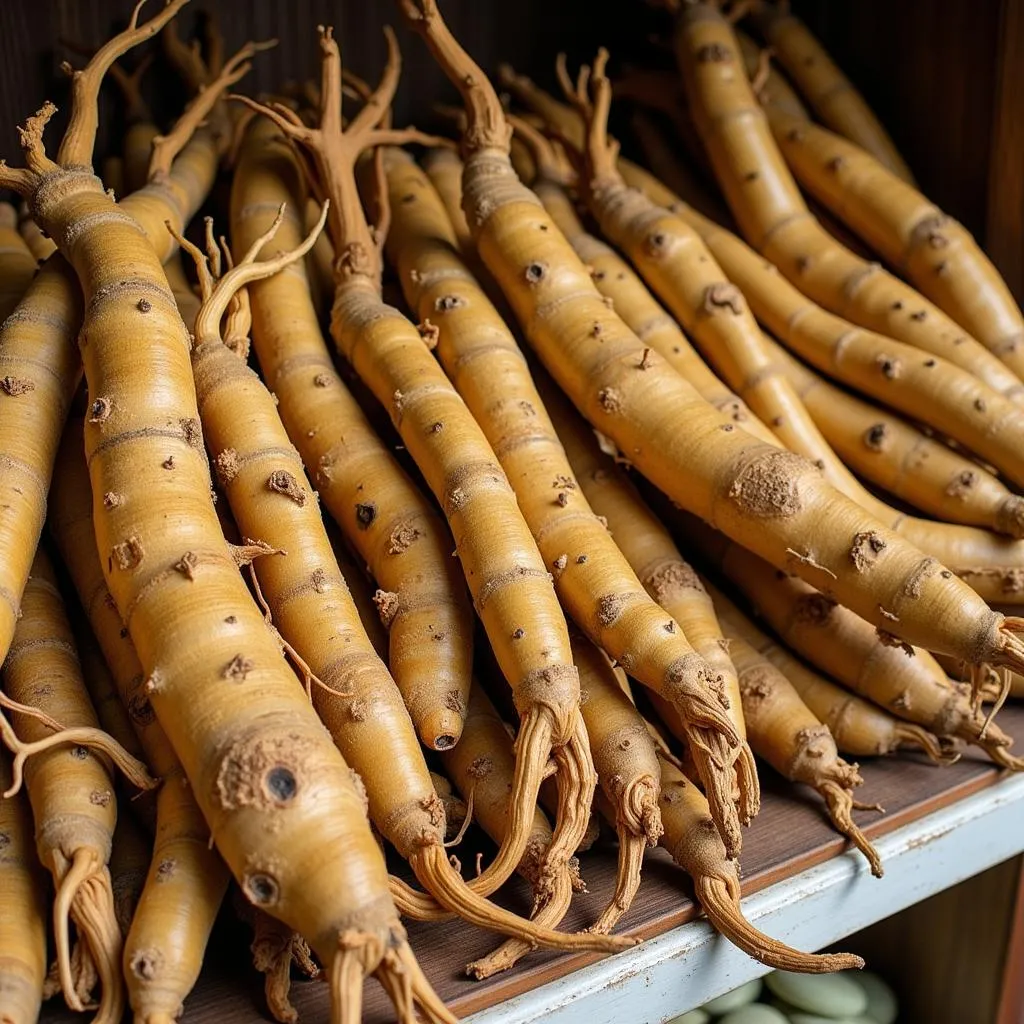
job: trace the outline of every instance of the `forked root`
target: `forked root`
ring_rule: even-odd
[[[935,736],[919,725],[900,721],[894,726],[895,750],[914,750],[922,752],[933,762],[940,765],[952,764],[959,760],[960,755],[949,741]]]
[[[581,951],[616,952],[634,945],[636,940],[624,937],[581,933],[564,933],[549,929],[535,921],[528,921],[487,901],[473,891],[451,865],[443,847],[436,842],[420,847],[410,858],[410,863],[419,881],[445,907],[470,923],[480,927],[501,932],[535,947]]]
[[[818,954],[804,953],[766,935],[753,926],[742,914],[738,882],[733,878],[722,878],[711,876],[699,876],[694,878],[697,899],[712,925],[735,945],[753,958],[773,969],[802,973],[828,973],[843,970],[864,968],[864,960],[853,954],[838,953]]]
[[[435,992],[423,973],[408,943],[404,939],[385,953],[379,966],[374,973],[391,998],[397,1012],[398,1024],[419,1024],[420,1017],[429,1024],[458,1024],[457,1018],[448,1010]],[[349,1024],[349,1018],[332,1018],[332,1024]],[[358,1017],[351,1019],[351,1024],[358,1024]],[[415,1013],[418,1007],[419,1016]]]
[[[466,974],[478,980],[482,980],[509,969],[535,948],[532,944],[515,939],[509,939],[486,956],[466,965]],[[549,898],[536,912],[533,917],[534,923],[545,928],[556,928],[568,911],[576,886],[572,863],[556,878]]]
[[[703,729],[691,724],[683,717],[689,742],[687,748],[707,799],[712,817],[721,835],[728,857],[734,860],[740,852],[742,841],[738,811],[734,798],[733,754],[726,737],[715,731]],[[677,702],[681,717],[685,714]]]
[[[265,996],[268,1008],[274,1019],[282,1024],[297,1024],[298,1014],[290,1001],[291,967],[294,962],[307,977],[314,978],[319,975],[320,969],[313,959],[308,945],[303,938],[281,922],[264,913],[257,913],[254,922],[254,935],[251,945],[254,967],[265,975]]]
[[[70,943],[69,922],[75,923],[79,940],[94,965],[100,991],[100,999],[93,1024],[120,1024],[125,1008],[125,1001],[121,965],[123,941],[117,922],[110,874],[98,851],[90,847],[81,847],[75,851],[68,868],[58,883],[53,908],[54,933],[60,982],[69,1008],[80,1011],[86,1008],[81,992],[80,980],[75,977]]]
[[[7,718],[0,712],[0,738],[13,756],[11,769],[12,784],[2,797],[9,798],[21,790],[24,765],[29,757],[63,745],[80,746],[105,755],[124,775],[139,790],[149,790],[158,786],[158,781],[151,776],[146,766],[130,754],[108,734],[99,728],[85,727],[64,728],[34,708],[11,700],[0,693],[0,707],[41,719],[49,727],[56,730],[53,735],[33,742],[24,742],[19,739]]]
[[[608,933],[631,907],[640,883],[644,852],[648,845],[656,845],[656,841],[651,843],[642,835],[635,834],[620,826],[618,830],[618,840],[619,846],[615,889],[611,899],[599,917],[588,930],[596,934]]]
[[[852,841],[868,860],[872,875],[880,879],[884,873],[878,852],[854,822],[852,818],[852,812],[855,806],[864,809],[883,810],[876,805],[866,805],[855,802],[850,789],[840,782],[827,780],[814,784],[817,790],[826,801],[830,818],[836,829]]]
[[[566,744],[550,748],[550,715],[545,709],[539,709],[524,717],[516,746],[518,779],[518,764],[523,754],[524,745],[529,742],[524,736],[523,730],[528,722],[545,723],[542,734],[557,765],[558,802],[557,815],[552,839],[538,873],[535,889],[537,899],[542,900],[548,897],[556,879],[584,840],[589,824],[597,778],[590,752],[589,742],[582,716],[576,715],[573,732]],[[532,829],[532,810],[536,803],[537,790],[533,790],[533,800],[524,812],[527,830]]]

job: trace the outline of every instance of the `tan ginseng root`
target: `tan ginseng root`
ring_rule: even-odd
[[[23,298],[37,270],[37,262],[32,252],[17,230],[17,212],[10,203],[0,203],[0,324],[10,315]]]
[[[958,454],[890,414],[834,386],[807,369],[766,335],[761,341],[769,347],[775,364],[788,378],[827,441],[854,471],[942,521],[980,526],[1017,537],[1024,531],[1021,509],[1024,502],[974,462]],[[658,204],[674,211],[705,233],[705,241],[714,246],[718,239],[734,240],[639,166],[620,159],[619,167],[628,184],[642,191]],[[1003,578],[1003,587],[1014,586],[1013,547],[988,551],[988,540],[978,548],[985,556],[1011,563]],[[939,524],[927,524],[933,534]],[[772,283],[778,283],[778,275],[772,275]],[[883,457],[891,451],[892,459]]]
[[[771,338],[757,331],[732,334],[735,345],[729,348],[707,344],[704,349],[729,384],[747,399],[789,449],[815,462],[823,471],[826,480],[903,538],[969,581],[979,596],[990,601],[1017,601],[1024,545],[993,536],[984,530],[909,517],[879,500],[861,485],[831,449],[799,397],[784,368],[788,363]],[[802,311],[812,308],[793,287],[765,268],[765,262],[739,239],[673,197],[671,208],[693,227],[760,314],[792,293],[794,307]],[[940,373],[939,360],[912,352],[911,359],[875,359],[869,351],[867,374],[873,373],[898,387],[903,365],[912,361],[922,374]],[[972,414],[981,421],[987,416],[987,399],[1007,412],[1010,428],[1017,415],[1015,407],[960,370],[947,366],[947,377],[958,377],[971,394],[984,389],[986,398]],[[788,320],[782,316],[771,319],[772,325],[793,335],[804,330],[805,317]],[[845,352],[847,340],[852,350],[858,337],[866,339],[867,331],[836,331],[837,343]],[[631,178],[666,200],[671,194],[652,187],[648,178],[627,170]],[[713,319],[729,319],[726,310],[745,309],[741,301],[734,307],[720,307]],[[1012,459],[1012,444],[1001,447],[1005,458]],[[729,284],[731,300],[742,293]],[[671,234],[658,220],[658,233]],[[891,352],[900,345],[885,338]],[[825,318],[839,319],[820,311]],[[657,264],[649,273],[658,273]]]
[[[81,346],[91,401],[85,444],[94,499],[96,539],[108,585],[137,647],[151,704],[180,760],[218,848],[249,899],[305,935],[326,967],[334,1024],[360,1018],[363,980],[371,972],[382,980],[403,1024],[412,1023],[417,1005],[430,1021],[453,1021],[416,963],[388,891],[386,865],[373,837],[348,767],[320,723],[247,590],[224,540],[210,494],[211,483],[194,396],[187,332],[178,315],[157,255],[128,213],[113,202],[90,171],[97,119],[96,96],[105,68],[136,43],[150,36],[180,9],[182,0],[174,0],[141,27],[137,7],[128,29],[102,48],[85,71],[74,74],[71,119],[55,163],[45,155],[41,135],[53,107],[30,119],[22,137],[29,167],[0,172],[0,184],[12,185],[28,199],[32,215],[57,242],[80,278],[86,310]]]
[[[25,782],[32,807],[38,858],[53,876],[56,893],[52,912],[58,976],[67,1006],[75,1011],[96,1007],[96,1023],[119,1024],[125,1004],[120,967],[122,940],[116,917],[108,863],[118,810],[108,760],[83,746],[73,745],[38,752],[25,766]],[[23,611],[1,674],[5,697],[27,709],[13,716],[14,728],[31,744],[62,736],[53,732],[51,723],[60,722],[69,738],[76,729],[99,733],[98,721],[86,691],[73,638],[51,564],[41,549],[36,555],[24,594]],[[110,742],[106,747],[135,784],[153,786],[145,767]],[[72,956],[71,922],[75,926],[77,954]],[[99,1003],[91,1002],[91,991],[99,986]],[[13,784],[18,785],[20,772],[15,763]]]
[[[915,189],[861,149],[817,125],[767,105],[766,113],[774,138],[799,184],[873,247],[887,263],[910,280],[924,294],[1021,377],[1024,373],[1024,316],[1005,282],[969,232]]]
[[[124,972],[129,1001],[137,1024],[170,1024],[198,977],[208,939],[228,885],[229,873],[218,852],[210,846],[210,831],[164,730],[158,724],[145,687],[146,677],[135,648],[105,582],[94,533],[92,494],[84,451],[83,419],[73,417],[66,427],[56,461],[49,526],[110,671],[111,677],[153,771],[164,782],[156,794],[155,842],[147,878],[125,943]]]
[[[896,630],[907,642],[960,655],[971,664],[991,663],[1013,668],[1024,662],[1024,645],[1017,635],[1024,623],[993,611],[952,572],[892,532],[829,485],[810,461],[754,440],[707,405],[681,377],[665,372],[665,362],[641,343],[603,301],[584,266],[533,195],[517,181],[507,159],[508,131],[501,105],[485,77],[447,31],[433,0],[404,4],[410,22],[427,40],[449,77],[461,89],[470,114],[464,145],[468,145],[463,194],[479,252],[508,298],[542,362],[588,420],[615,443],[620,451],[671,498],[780,567],[790,568],[878,625]],[[867,545],[873,557],[850,560]]]
[[[28,796],[23,792],[0,799],[0,1001],[4,1024],[36,1024],[43,999],[47,968],[47,918],[49,893],[48,884],[33,846],[33,822]],[[11,762],[7,751],[0,746],[0,788],[6,792],[13,782]]]
[[[601,451],[593,432],[565,400],[545,395],[547,408],[578,483],[594,511],[606,521],[609,532],[648,592],[679,623],[694,647],[721,680],[729,702],[728,713],[739,736],[746,737],[738,680],[712,602],[692,567],[684,560],[671,536],[620,467]],[[755,764],[749,749],[744,749],[736,764],[741,803],[755,815],[759,802],[759,787]]]
[[[122,937],[127,939],[134,916],[152,862],[153,846],[151,840],[143,833],[133,817],[132,812],[123,801],[119,801],[117,821],[113,837],[109,868],[111,877],[115,915]]]
[[[591,270],[591,276],[598,289],[639,339],[664,358],[666,362],[686,379],[705,400],[753,435],[769,443],[778,444],[771,432],[711,370],[689,342],[676,320],[656,301],[635,271],[612,247],[586,231],[568,191],[575,179],[575,174],[548,139],[522,119],[510,115],[515,131],[530,144],[538,172],[532,188],[553,220],[577,254]]]
[[[719,684],[669,615],[650,598],[580,491],[513,334],[456,252],[455,237],[442,203],[423,171],[403,152],[390,148],[383,157],[393,217],[387,245],[411,309],[431,328],[439,359],[498,456],[545,563],[553,574],[558,597],[585,634],[639,680],[675,703],[692,734],[697,764],[728,848],[737,854],[741,844],[739,823],[749,821],[757,800],[735,807],[733,765],[741,744],[727,716]],[[529,624],[520,623],[511,636],[514,643],[529,638]]]
[[[883,756],[902,750],[921,751],[934,763],[945,764],[958,759],[948,740],[941,740],[920,726],[904,721],[817,673],[760,629],[731,602],[719,601],[716,593],[716,610],[728,636],[736,636],[778,669],[790,683],[813,714],[828,727],[841,753],[857,757]]]
[[[453,868],[446,855],[444,809],[435,791],[410,718],[398,691],[363,630],[337,564],[313,494],[304,483],[303,465],[289,442],[269,390],[223,341],[221,321],[237,292],[249,282],[267,277],[306,254],[329,211],[325,208],[319,225],[300,247],[264,262],[255,262],[260,251],[273,238],[285,211],[235,266],[217,280],[221,260],[207,220],[208,256],[183,239],[178,240],[195,258],[204,301],[195,324],[192,357],[200,416],[219,482],[242,534],[288,554],[260,559],[253,568],[271,620],[305,672],[309,672],[312,703],[347,761],[364,782],[371,821],[412,867],[419,881],[443,908],[473,923],[548,947],[618,949],[622,944],[542,930],[475,895]],[[404,888],[395,883],[396,899],[403,910],[416,917],[415,907],[402,902]],[[230,313],[223,335],[243,332]],[[235,315],[245,317],[244,304]]]
[[[640,884],[644,849],[656,846],[663,832],[658,805],[660,794],[660,765],[657,750],[640,714],[620,684],[615,671],[604,654],[581,636],[572,636],[574,659],[580,671],[582,708],[602,792],[612,811],[611,822],[615,829],[619,846],[615,889],[608,905],[589,930],[596,932],[609,932],[632,905]]]
[[[596,779],[578,706],[579,679],[571,660],[566,625],[549,574],[507,480],[482,431],[434,359],[415,325],[381,299],[383,222],[372,232],[363,213],[355,183],[355,165],[362,151],[379,145],[395,145],[421,136],[411,130],[397,131],[379,127],[396,89],[400,66],[396,41],[389,31],[389,60],[380,84],[343,132],[341,124],[340,52],[330,30],[320,32],[323,74],[320,128],[305,128],[279,108],[261,108],[310,155],[325,194],[331,199],[329,224],[336,254],[332,332],[337,348],[385,408],[448,520],[474,603],[515,697],[520,717],[517,751],[519,766],[512,803],[513,825],[498,857],[476,881],[480,892],[508,877],[522,857],[545,763],[553,755],[560,783],[560,811],[549,853],[552,873],[572,854],[585,830]]]
[[[828,727],[815,716],[783,673],[747,642],[733,625],[729,599],[708,584],[738,674],[745,718],[752,747],[757,755],[789,781],[807,785],[815,789],[825,801],[833,827],[848,838],[865,856],[875,877],[882,877],[883,869],[877,852],[853,820],[851,812],[855,809],[882,811],[881,806],[858,803],[852,791],[863,783],[858,764],[845,762],[839,755],[836,743]],[[675,733],[678,727],[669,712],[668,724]]]
[[[863,960],[857,955],[840,953],[810,954],[799,951],[760,932],[744,916],[741,908],[739,871],[735,861],[727,857],[704,796],[697,785],[686,777],[678,767],[661,758],[661,809],[664,832],[660,842],[676,863],[691,876],[699,903],[713,927],[749,956],[773,969],[805,973],[825,973],[863,967]]]
[[[690,110],[707,150],[726,198],[745,238],[811,299],[854,323],[948,360],[984,380],[990,387],[1017,402],[1024,402],[1024,383],[1014,372],[917,291],[877,265],[860,258],[827,233],[807,207],[773,139],[764,112],[754,96],[732,29],[715,4],[703,0],[679,7],[674,43]]]
[[[516,760],[512,736],[479,683],[475,681],[471,689],[462,742],[440,754],[444,768],[471,808],[471,818],[496,844],[503,844],[508,830],[508,809],[516,767]],[[556,928],[568,911],[573,893],[584,889],[577,859],[572,857],[562,865],[550,886],[542,880],[546,854],[553,837],[552,829],[542,810],[535,808],[526,850],[515,871],[531,886],[535,902],[532,919],[539,926]],[[509,939],[490,954],[467,965],[467,973],[479,980],[510,968],[534,948],[521,940]]]
[[[754,20],[780,62],[824,124],[845,136],[870,153],[904,181],[913,183],[912,174],[886,131],[860,94],[802,22],[790,13],[788,1],[755,4]]]
[[[80,287],[63,256],[48,258],[12,315],[0,327],[0,503],[6,511],[0,522],[0,661],[6,652],[29,569],[46,516],[46,499],[61,430],[81,374],[81,359],[76,342],[82,316]],[[162,262],[174,255],[177,246],[163,224],[170,218],[179,231],[198,209],[213,182],[224,140],[209,127],[196,128],[225,89],[247,71],[253,47],[243,47],[222,74],[184,114],[162,147],[149,184],[125,199],[117,208],[133,217]]]
[[[337,371],[322,335],[302,264],[294,264],[279,275],[254,283],[249,292],[253,321],[253,343],[264,379],[277,398],[279,414],[313,481],[322,501],[378,584],[377,603],[388,632],[388,662],[424,745],[437,750],[455,744],[460,736],[471,677],[473,642],[472,612],[458,561],[451,557],[452,538],[434,505],[407,476],[386,444],[377,435]],[[297,158],[277,128],[263,118],[254,118],[243,141],[232,187],[232,239],[239,248],[247,247],[269,227],[282,203],[289,204],[276,241],[284,249],[293,248],[303,237],[302,227],[291,212],[301,209],[305,193]]]
[[[785,645],[831,679],[903,720],[918,724],[940,739],[959,739],[981,748],[1000,766],[1017,771],[1024,769],[1024,761],[1009,752],[1014,740],[972,705],[968,688],[953,684],[928,652],[899,642],[888,632],[874,629],[868,622],[801,580],[780,571],[688,516],[680,528],[705,561],[720,569]],[[986,673],[976,668],[972,674],[977,689]]]
[[[737,237],[688,206],[676,204],[677,214],[698,233],[733,284],[739,288],[760,323],[799,357],[846,385],[952,437],[996,467],[1019,487],[1024,483],[1024,410],[964,369],[911,346],[861,328],[815,304],[779,275],[775,268]]]

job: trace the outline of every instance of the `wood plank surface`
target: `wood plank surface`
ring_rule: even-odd
[[[524,959],[513,971],[479,983],[464,977],[463,965],[497,945],[493,935],[456,922],[408,926],[412,944],[424,969],[441,996],[462,1016],[554,979],[592,961],[593,957],[539,952]],[[837,855],[846,847],[824,818],[821,802],[813,792],[786,785],[762,765],[764,796],[762,811],[745,835],[741,860],[745,893],[751,893]],[[862,763],[865,784],[858,795],[886,807],[885,816],[857,813],[868,835],[880,835],[993,784],[1001,772],[969,748],[958,763],[940,769],[913,755]],[[201,980],[186,1004],[181,1024],[255,1024],[269,1019],[262,1001],[262,980],[248,964],[248,932],[226,916],[214,937]],[[643,882],[635,905],[621,929],[647,939],[689,920],[697,914],[687,876],[659,849],[648,854]],[[584,928],[604,906],[613,887],[615,845],[602,842],[581,858],[581,869],[590,891],[577,896],[563,927]],[[303,1024],[327,1024],[327,993],[322,983],[296,981],[292,993]],[[388,1024],[395,1019],[379,986],[372,980],[366,986],[365,1024]],[[1006,707],[1000,714],[1000,724],[1024,743],[1024,705]],[[477,850],[491,850],[472,829],[457,851],[465,864],[473,864]],[[68,1024],[80,1020],[53,1000],[44,1009],[42,1024]],[[525,888],[517,882],[508,886],[503,902],[523,913],[528,910]]]

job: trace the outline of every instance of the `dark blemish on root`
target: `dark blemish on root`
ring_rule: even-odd
[[[70,752],[72,757],[79,760],[86,760],[89,756],[89,749],[83,746],[75,746]]]
[[[576,564],[581,565],[586,563],[589,557],[585,554],[579,554],[576,559]]]
[[[91,423],[98,424],[102,423],[109,418],[112,408],[112,404],[109,398],[101,397],[96,399],[91,403],[89,421]]]
[[[727,307],[734,315],[740,315],[743,311],[743,302],[741,293],[735,285],[727,282],[719,282],[708,287],[704,293],[703,306],[705,312],[712,315]]]
[[[568,493],[563,491],[558,494],[556,498],[556,502],[559,506],[564,508],[568,505],[569,499]]]
[[[910,314],[910,319],[916,322],[921,322],[925,320],[927,315],[927,310],[920,310]]]
[[[143,981],[152,981],[156,978],[163,961],[162,955],[158,949],[143,949],[135,952],[130,959],[129,968],[132,974],[137,978]]]
[[[875,564],[879,555],[886,548],[886,541],[877,533],[873,531],[862,531],[855,535],[849,552],[849,556],[856,571],[861,572]]]
[[[151,311],[152,305],[149,300],[145,298],[141,298],[136,305],[136,308],[143,313],[147,313]]]
[[[254,670],[255,664],[252,660],[239,653],[234,656],[222,670],[221,675],[222,679],[238,682],[244,681],[249,673]]]
[[[170,454],[162,463],[162,467],[166,470],[171,470],[175,469],[176,465],[174,456]]]
[[[670,620],[665,623],[663,627],[665,631],[671,634],[675,634],[676,628],[674,621]]]
[[[115,567],[121,571],[130,571],[139,566],[144,558],[144,550],[140,539],[136,536],[131,536],[126,540],[114,546],[111,551],[110,561],[111,567]]]
[[[697,63],[725,63],[732,62],[734,58],[732,51],[722,43],[716,42],[701,46],[698,50],[696,54]]]
[[[199,558],[194,552],[188,551],[173,565],[173,569],[191,581],[195,579],[195,571],[199,563]]]
[[[110,510],[119,506],[124,503],[124,496],[116,492],[110,491],[104,493],[102,502],[105,509]]]
[[[638,368],[641,370],[647,370],[651,364],[651,349],[646,346],[643,350],[641,358],[638,364]]]
[[[933,368],[937,365],[935,359],[929,359],[924,361],[923,366],[926,368]]]
[[[444,426],[443,422],[439,421],[435,421],[429,429],[431,434],[435,434],[439,433],[443,430]]]
[[[979,478],[977,472],[969,469],[963,471],[956,475],[947,487],[945,492],[948,496],[958,498],[965,497],[976,484]]]
[[[444,699],[445,707],[449,710],[463,717],[466,712],[466,703],[463,694],[457,690],[451,690],[446,692]]]
[[[291,473],[282,469],[274,471],[267,480],[267,489],[286,496],[300,507],[304,506],[307,499],[307,494],[305,490]]]
[[[321,594],[325,592],[327,580],[325,571],[321,568],[318,568],[313,571],[310,578],[311,585],[315,593]]]
[[[264,776],[264,787],[270,797],[282,805],[294,799],[298,789],[298,783],[293,772],[287,767],[279,765],[270,769]]]
[[[245,877],[243,881],[243,888],[247,896],[252,903],[259,906],[268,906],[276,903],[279,896],[278,884],[272,876],[262,873],[255,873]]]
[[[986,403],[983,398],[979,397],[974,400],[973,406],[975,410],[980,413],[984,413],[986,411],[987,407]]]
[[[524,277],[528,284],[537,284],[544,278],[547,268],[545,264],[540,262],[535,262],[528,265],[524,271]]]
[[[465,299],[459,296],[453,295],[445,295],[437,298],[434,303],[435,311],[442,312],[448,312],[462,307],[467,304]]]
[[[331,377],[329,373],[321,372],[314,376],[313,380],[314,386],[321,388],[325,388],[329,386],[331,382]]]
[[[525,635],[525,631],[522,627],[518,627],[512,632],[511,636],[513,640],[517,640],[522,639]]]
[[[112,794],[109,790],[101,791],[95,790],[90,792],[89,799],[91,804],[95,806],[102,807],[109,806],[112,798]]]
[[[140,727],[150,725],[155,719],[155,713],[147,696],[143,693],[135,693],[128,699],[127,708],[130,719]]]
[[[399,610],[399,597],[397,593],[378,589],[373,596],[373,601],[383,625],[386,629],[390,627]]]
[[[878,640],[883,646],[901,649],[909,657],[914,657],[915,653],[912,646],[903,640],[891,633],[881,628],[877,628],[876,633]]]
[[[472,779],[480,780],[488,776],[493,770],[493,761],[484,755],[473,760],[467,768],[467,773]]]
[[[829,159],[826,163],[826,169],[832,173],[836,173],[847,164],[847,160],[843,156],[839,155]]]
[[[837,605],[836,601],[820,593],[806,594],[796,602],[794,613],[796,621],[814,626],[823,626],[828,622]]]
[[[889,427],[884,423],[876,423],[864,431],[864,446],[872,452],[885,452],[889,444]]]
[[[237,621],[237,616],[233,615],[228,615],[230,616],[225,617],[224,622],[228,624],[235,624]]]
[[[903,303],[901,300],[897,300],[892,303],[890,308],[894,311],[899,311],[903,309]]]
[[[879,355],[875,361],[881,373],[888,379],[897,379],[901,375],[902,365],[899,359],[885,355]]]
[[[665,234],[659,231],[648,236],[645,241],[645,247],[649,255],[656,258],[662,254],[667,240]]]
[[[174,858],[165,858],[160,861],[155,874],[155,879],[157,883],[162,883],[171,879],[176,872],[177,863]]]
[[[356,504],[356,520],[357,524],[360,529],[367,529],[375,520],[377,516],[377,507],[375,503],[371,502]]]
[[[36,385],[33,381],[11,376],[6,376],[0,379],[0,390],[9,397],[17,397],[35,390]]]

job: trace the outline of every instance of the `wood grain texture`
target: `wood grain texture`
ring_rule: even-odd
[[[426,925],[409,924],[410,940],[426,973],[442,997],[462,1016],[569,973],[594,958],[586,956],[534,953],[509,973],[478,983],[464,977],[463,965],[497,945],[494,936],[458,923]],[[822,803],[812,792],[785,785],[763,766],[764,803],[761,813],[745,835],[742,862],[745,893],[750,893],[839,854],[846,844],[832,831],[822,812]],[[868,835],[880,835],[992,784],[1000,772],[969,750],[958,763],[941,769],[911,756],[862,764],[865,783],[858,795],[886,806],[885,816],[857,813]],[[254,1024],[268,1019],[262,1003],[262,983],[246,960],[249,937],[238,925],[225,919],[214,941],[200,983],[186,1004],[182,1024]],[[687,876],[660,849],[647,854],[643,881],[634,907],[623,923],[623,930],[648,939],[697,916]],[[578,930],[591,922],[605,905],[613,886],[615,847],[603,842],[581,858],[581,869],[590,891],[577,896],[562,927]],[[327,1024],[327,994],[321,984],[295,982],[294,1000],[303,1024]],[[365,1024],[389,1024],[394,1018],[376,982],[366,984]],[[472,829],[456,852],[467,866],[474,864],[476,851],[492,852]],[[1008,732],[1024,737],[1024,705],[1005,708],[999,719]],[[43,1024],[70,1024],[77,1019],[52,1001],[44,1010]],[[503,902],[521,912],[528,911],[525,890],[517,883],[507,887]]]

